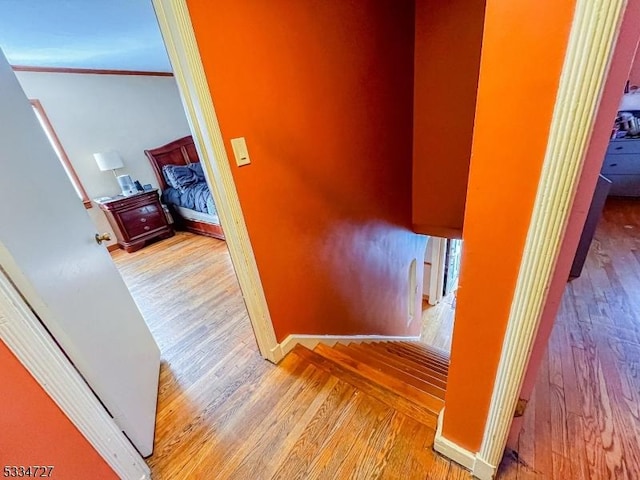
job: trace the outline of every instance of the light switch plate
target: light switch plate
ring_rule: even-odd
[[[250,160],[247,147],[246,142],[244,137],[237,138],[231,139],[231,143],[235,158],[237,166],[242,166],[250,164]]]

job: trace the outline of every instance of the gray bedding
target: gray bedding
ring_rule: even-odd
[[[169,205],[174,205],[183,207],[200,212],[212,215],[217,215],[217,211],[207,184],[204,182],[200,182],[185,188],[181,191],[175,188],[171,187],[164,190],[162,196],[162,202]]]

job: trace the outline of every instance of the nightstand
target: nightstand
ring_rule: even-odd
[[[104,212],[117,237],[118,244],[121,248],[130,253],[140,249],[153,240],[169,238],[174,235],[174,231],[167,221],[166,215],[160,202],[157,189],[130,196],[119,196],[106,199],[94,200]]]

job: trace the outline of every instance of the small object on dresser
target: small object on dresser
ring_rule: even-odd
[[[153,190],[153,186],[150,184],[145,184],[144,186],[143,184],[143,189],[146,193],[146,191],[151,191]]]
[[[122,195],[127,196],[133,195],[137,193],[134,183],[129,175],[121,175],[116,178],[121,188]]]

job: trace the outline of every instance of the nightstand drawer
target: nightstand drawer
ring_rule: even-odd
[[[137,208],[120,212],[119,215],[130,237],[136,237],[166,226],[166,221],[164,217],[164,213],[154,205],[149,205]]]

